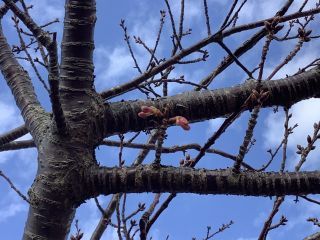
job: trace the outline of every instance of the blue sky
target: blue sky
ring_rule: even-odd
[[[179,239],[204,238],[207,226],[211,226],[214,232],[223,224],[233,220],[235,224],[215,238],[220,239],[252,240],[256,239],[272,207],[274,199],[262,197],[211,196],[188,194],[182,194],[174,199],[170,207],[153,226],[150,234],[155,240],[165,239],[168,234],[171,239]],[[143,70],[149,57],[145,50],[133,42],[133,35],[140,36],[149,46],[153,46],[159,24],[160,10],[166,9],[163,0],[127,0],[107,1],[97,0],[96,48],[94,57],[95,61],[96,87],[98,91],[126,82],[138,75],[123,38],[123,32],[119,26],[120,19],[125,19],[137,59]],[[283,133],[284,114],[282,108],[275,115],[271,109],[262,109],[254,136],[257,141],[245,159],[249,163],[258,168],[269,160],[268,149],[275,149],[282,139]],[[301,199],[299,203],[295,203],[293,197],[287,197],[274,221],[276,223],[282,214],[289,220],[286,226],[271,232],[268,239],[300,239],[318,230],[305,220],[309,217],[319,217],[320,208]],[[6,182],[0,179],[0,230],[2,239],[21,239],[28,208],[27,204],[10,189]],[[299,157],[295,153],[297,144],[306,145],[306,136],[313,131],[313,123],[320,120],[320,111],[314,111],[320,107],[320,100],[312,99],[295,104],[290,111],[293,115],[289,125],[299,124],[289,140],[287,169],[292,170]],[[27,193],[36,171],[36,152],[33,148],[14,152],[0,152],[0,167],[14,182],[23,193]],[[170,128],[164,146],[179,145],[196,142],[202,144],[222,124],[223,119],[216,119],[191,125],[191,130],[187,132],[177,127]],[[189,66],[183,65],[177,66],[171,77],[185,76],[188,81],[198,82],[215,68],[225,54],[223,50],[215,45],[206,46],[210,56],[206,62]],[[186,0],[186,16],[184,29],[192,28],[192,34],[183,41],[183,46],[188,46],[206,36],[205,20],[203,15],[202,0]],[[22,124],[22,120],[8,88],[0,75],[0,134]],[[244,113],[217,142],[213,147],[236,155],[245,133],[249,113]],[[284,1],[249,0],[239,19],[239,24],[270,17],[283,5]],[[25,1],[35,6],[30,12],[40,25],[56,18],[63,20],[64,8],[64,1],[60,0]],[[279,78],[293,73],[319,56],[319,41],[308,42],[292,62],[279,71],[275,78]],[[75,219],[79,219],[79,225],[85,234],[84,239],[88,239],[100,217],[100,213],[91,199],[79,208]],[[272,43],[269,58],[266,63],[265,76],[286,57],[296,44],[296,40],[283,43]],[[209,89],[235,85],[244,81],[247,77],[240,68],[233,64],[223,73],[219,75]],[[212,32],[218,29],[223,19],[223,14],[230,5],[230,1],[208,0]],[[98,160],[104,165],[113,166],[117,163],[119,149],[110,147],[100,147],[97,151]],[[233,166],[231,161],[208,153],[201,161],[198,166],[212,169]],[[157,53],[160,58],[168,58],[171,48],[169,16],[167,15],[164,31]],[[239,59],[251,69],[259,63],[262,45],[263,41]],[[147,206],[154,199],[152,194],[134,194],[128,196],[127,212],[134,210],[139,202],[145,202]],[[50,105],[45,91],[26,62],[22,62],[25,69],[29,71],[34,82],[37,93],[43,105],[50,111]],[[9,15],[3,21],[3,27],[11,44],[17,44],[17,37]],[[308,170],[319,170],[319,150],[315,149],[310,155],[303,169]],[[255,31],[229,37],[225,42],[233,50]],[[178,166],[182,153],[162,154],[163,163]],[[169,95],[193,89],[189,86],[169,84]],[[124,149],[123,157],[128,165],[134,160],[137,150]],[[134,99],[144,97],[141,93],[134,91],[116,99]],[[102,239],[117,239],[115,230],[109,227]],[[52,25],[51,30],[58,32],[58,39],[62,37],[62,23]],[[281,160],[279,156],[268,170],[278,170]],[[179,1],[171,1],[173,13],[179,13]],[[135,141],[143,143],[147,137],[143,132]],[[111,197],[98,197],[104,207]],[[289,13],[297,9],[302,2],[296,0]],[[151,162],[154,157],[154,152],[150,151],[145,163]],[[189,151],[191,157],[196,155],[196,151]],[[316,1],[310,1],[309,7],[314,5]],[[168,194],[163,194],[161,200],[165,199]],[[110,139],[118,140],[117,135]],[[128,133],[126,139],[134,134]],[[25,135],[24,139],[31,138]]]

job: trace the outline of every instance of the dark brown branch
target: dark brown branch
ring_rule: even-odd
[[[0,146],[0,152],[5,151],[14,150],[18,150],[27,148],[31,148],[36,147],[34,141],[32,140],[26,140],[24,141],[16,141],[10,142]]]
[[[53,115],[56,123],[57,129],[59,133],[64,134],[67,132],[67,126],[64,115],[61,105],[59,94],[59,81],[60,73],[59,75],[58,53],[56,39],[56,33],[53,34],[53,40],[49,35],[49,34],[36,24],[32,19],[27,13],[23,13],[12,1],[8,0],[3,0],[20,20],[23,22],[32,33],[35,38],[41,43],[41,45],[45,46],[48,51],[49,55],[49,76],[50,94],[50,98],[52,106]]]
[[[189,122],[195,122],[220,117],[238,111],[243,104],[257,86],[257,81],[251,80],[239,85],[229,88],[214,90],[212,91],[204,90],[200,92],[187,92],[183,94],[152,100],[147,100],[120,102],[111,103],[106,105],[106,109],[104,123],[108,131],[104,133],[106,136],[118,133],[124,133],[130,131],[139,131],[143,129],[154,128],[156,125],[152,118],[142,119],[138,117],[138,112],[140,112],[141,106],[154,106],[159,109],[163,109],[166,105],[168,108],[168,116],[173,117],[178,115],[187,118]],[[262,82],[261,89],[265,92],[269,92],[269,96],[264,102],[262,107],[279,106],[289,106],[295,103],[308,98],[320,96],[320,73],[319,68],[314,68],[301,74],[278,80]]]
[[[233,52],[233,55],[238,58],[241,56],[253,47],[267,34],[267,31],[264,27],[263,29],[259,31],[250,38],[247,40],[239,47]],[[206,87],[211,83],[213,79],[227,68],[233,63],[235,58],[229,55],[228,54],[221,62],[210,74],[199,82],[199,85],[206,86]],[[277,31],[281,30],[284,26],[277,26]],[[195,90],[197,91],[201,90],[201,88],[196,86]]]
[[[261,196],[272,196],[320,194],[320,171],[304,172],[287,172],[283,173],[271,172],[242,172],[238,174],[234,174],[231,170],[218,170],[196,169],[185,167],[162,167],[158,168],[148,165],[142,165],[137,167],[127,167],[117,168],[97,167],[84,171],[81,180],[84,183],[82,196],[86,199],[97,196],[97,194],[106,194],[124,192],[129,193],[152,192],[156,193],[161,192],[182,193],[186,192],[202,194],[227,194],[238,195]]]
[[[37,124],[39,124],[41,120],[44,116],[44,111],[41,106],[35,94],[31,80],[28,74],[24,70],[15,58],[7,41],[3,33],[1,23],[0,24],[0,69],[3,75],[15,98],[16,103],[19,108],[27,126],[31,133],[37,129],[41,127]]]
[[[238,66],[245,72],[246,72],[249,78],[253,78],[252,74],[240,61],[232,52],[223,42],[224,41],[221,41],[217,43],[230,55],[228,56],[231,56]]]
[[[127,28],[125,25],[125,20],[123,19],[121,19],[120,25],[124,32],[124,39],[127,45],[132,59],[133,59],[134,63],[134,68],[136,68],[140,74],[142,73],[141,68],[140,68],[134,53],[131,46],[130,40],[130,36],[128,35]]]
[[[144,213],[140,219],[139,223],[140,231],[140,239],[142,240],[146,240],[147,234],[148,234],[147,227],[148,222],[151,215],[153,213],[156,206],[159,202],[159,200],[161,195],[162,194],[158,193],[154,196],[154,199],[150,206],[149,206],[148,210],[144,212]]]
[[[248,122],[248,126],[242,143],[240,147],[239,148],[239,152],[236,158],[236,160],[233,167],[235,172],[239,172],[240,170],[241,165],[246,154],[248,150],[248,147],[250,143],[253,136],[253,132],[256,125],[259,112],[260,108],[260,106],[256,106],[251,114],[250,118]]]
[[[19,21],[16,15],[13,18],[14,24],[19,38],[21,47],[17,53],[18,53],[22,50],[24,51],[27,57],[26,60],[29,61],[35,73],[39,80],[42,84],[48,93],[50,94],[50,91],[45,82],[42,78],[36,66],[35,65],[34,61],[31,56],[28,50],[28,46],[26,46],[26,45],[21,33],[22,33],[21,29],[19,26]],[[30,42],[33,43],[33,41]]]
[[[307,201],[314,203],[318,205],[320,205],[320,202],[316,200],[310,198],[306,196],[298,196],[306,200]]]
[[[155,213],[148,222],[146,229],[147,232],[149,232],[149,231],[152,226],[156,221],[165,209],[167,209],[167,206],[168,208],[170,202],[176,197],[176,194],[174,193],[172,194],[170,194],[167,199],[166,199]]]
[[[234,34],[240,32],[264,26],[265,22],[271,22],[275,19],[274,18],[275,17],[270,18],[262,20],[252,23],[247,24],[232,28],[222,33],[222,36],[223,38]],[[281,17],[278,18],[280,24],[281,23],[286,22],[291,20],[308,16],[320,13],[320,8],[315,8],[307,11],[301,12],[297,12]]]
[[[118,200],[119,194],[114,194],[107,207],[104,211],[106,214],[101,218],[92,235],[90,239],[93,240],[99,240],[106,229],[108,225],[104,223],[109,220],[114,212],[115,211]],[[139,153],[134,162],[131,166],[137,166],[143,162],[150,150],[148,149],[142,149]],[[146,144],[153,144],[156,142],[157,138],[157,132],[159,131],[155,131],[150,134],[149,139],[148,139]]]
[[[207,33],[209,37],[211,35],[211,31],[210,22],[208,11],[207,0],[203,0],[204,9],[204,13],[206,21]]]
[[[4,4],[6,5],[0,7],[0,19],[7,13],[9,9],[8,5]],[[15,3],[19,0],[13,0],[13,3]]]
[[[23,136],[28,133],[28,130],[25,125],[22,125],[18,127],[9,131],[10,132],[3,133],[5,134],[0,135],[0,145],[2,148],[2,145],[9,143],[14,140]]]
[[[279,210],[279,208],[284,200],[284,197],[278,197],[274,203],[273,209],[272,210],[268,218],[264,224],[263,228],[259,236],[258,240],[265,240],[267,235],[269,231],[270,226],[274,217]]]
[[[320,237],[320,232],[316,232],[318,233],[315,233],[303,239],[304,240],[318,240]]]
[[[60,95],[64,111],[81,111],[83,105],[89,106],[92,99],[92,95],[89,96],[88,91],[94,91],[93,87],[94,77],[93,53],[94,49],[94,31],[96,19],[96,0],[84,0],[80,1],[74,0],[66,0],[65,9],[65,14],[63,36],[61,46],[61,54],[60,77],[61,81],[60,86]]]
[[[238,2],[238,0],[234,0],[229,11],[228,12],[228,13],[223,22],[220,28],[220,29],[224,29],[226,28],[228,23],[230,24],[233,21],[229,21],[230,18]]]
[[[47,47],[50,58],[49,59],[49,75],[48,79],[50,87],[50,100],[51,100],[53,116],[56,124],[57,129],[59,133],[59,134],[64,135],[68,133],[67,128],[67,124],[62,107],[59,94],[59,89],[60,75],[59,71],[58,54],[56,38],[56,33],[54,33],[53,36],[53,40],[49,47],[48,48]]]
[[[103,233],[108,225],[109,220],[110,222],[111,217],[115,210],[118,202],[119,196],[119,194],[114,194],[116,195],[113,195],[106,209],[104,211],[102,208],[103,212],[102,217],[99,222],[95,230],[90,239],[92,240],[96,240],[100,239]]]
[[[27,14],[23,12],[15,5],[13,1],[9,0],[3,0],[3,1],[18,18],[23,22],[32,33],[35,38],[43,45],[47,48],[49,47],[52,42],[52,41],[48,33],[46,32],[34,22],[32,18],[30,18]]]

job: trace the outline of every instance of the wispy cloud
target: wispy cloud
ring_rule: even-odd
[[[0,118],[0,133],[2,133],[11,128],[16,127],[20,124],[22,123],[22,119],[19,114],[17,108],[13,105],[1,100],[0,101],[0,107],[1,111]]]
[[[41,22],[42,24],[53,20],[56,18],[62,19],[64,15],[64,10],[63,5],[62,5],[60,0],[43,0],[39,1],[35,0],[33,0],[28,3],[29,4],[33,6],[30,10],[30,15],[32,15],[35,20]]]
[[[22,124],[22,119],[16,106],[8,103],[10,99],[3,95],[0,95],[0,108],[1,112],[0,117],[0,134],[2,134]],[[15,154],[12,152],[1,152],[0,155],[0,163],[3,163],[12,157]],[[8,102],[3,100],[1,99],[8,99]]]
[[[0,223],[4,222],[17,215],[23,212],[27,211],[28,208],[26,203],[11,189],[8,189],[8,192],[5,194],[3,194],[0,203]]]
[[[268,18],[273,17],[277,11],[279,11],[284,4],[284,1],[276,1],[278,0],[271,1],[255,0],[253,1],[247,1],[247,2],[244,6],[239,15],[239,19],[238,23],[241,24]],[[289,10],[288,13],[293,13],[293,12],[298,10],[298,8],[302,5],[302,1],[294,1]],[[305,9],[309,9],[310,7],[314,6],[316,1],[309,1]],[[258,13],[260,14],[255,14]]]
[[[128,80],[137,72],[134,68],[134,64],[132,59],[129,53],[125,47],[117,47],[110,51],[106,48],[102,47],[98,47],[95,52],[96,72],[97,78],[96,83],[97,89],[102,89],[113,86],[124,80]]]
[[[13,217],[19,213],[27,210],[27,208],[25,204],[21,203],[12,203],[8,205],[1,209],[0,208],[0,213],[1,219],[0,217],[0,222],[4,222],[8,220],[9,218]]]

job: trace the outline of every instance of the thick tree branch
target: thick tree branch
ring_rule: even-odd
[[[106,213],[106,215],[101,217],[101,218],[92,235],[90,239],[93,240],[99,240],[106,229],[108,225],[104,223],[106,219],[108,222],[114,212],[118,203],[119,195],[122,195],[120,194],[115,194],[113,196],[104,212]],[[134,162],[131,166],[136,166],[142,163],[146,157],[150,150],[148,149],[141,149],[139,153]],[[159,131],[153,131],[155,132],[151,132],[146,144],[155,144],[155,143],[157,139],[157,132]]]
[[[8,43],[3,33],[1,23],[0,24],[0,69],[6,81],[12,92],[15,99],[17,105],[21,112],[27,126],[32,135],[40,126],[41,118],[45,117],[44,116],[44,111],[39,102],[37,98],[30,78],[26,71],[22,68],[14,56]]]
[[[56,38],[56,33],[54,33],[54,35],[52,43],[48,49],[49,55],[50,55],[49,62],[49,76],[50,94],[50,98],[52,106],[52,110],[57,129],[60,134],[67,134],[67,124],[61,104],[59,93],[59,89],[60,77],[58,59],[58,54]]]
[[[110,103],[105,104],[105,117],[104,121],[105,129],[104,135],[106,136],[118,133],[124,133],[130,131],[137,131],[157,127],[156,119],[152,118],[142,119],[137,115],[141,110],[141,106],[147,105],[148,106],[152,105],[161,110],[166,106],[168,109],[168,116],[173,117],[178,115],[183,116],[191,122],[196,122],[206,120],[223,116],[237,111],[257,86],[257,81],[251,80],[233,87],[209,91],[205,90],[200,92],[188,92],[170,97],[151,100],[146,100],[119,102]],[[279,80],[269,81],[263,81],[261,89],[265,92],[269,91],[269,96],[264,103],[262,107],[279,106],[289,106],[302,100],[320,96],[320,71],[318,67],[300,74]]]
[[[306,172],[287,172],[283,173],[271,172],[253,172],[249,171],[236,174],[229,170],[214,170],[173,167],[162,167],[158,168],[151,165],[143,165],[136,167],[127,167],[117,168],[97,167],[84,172],[82,177],[83,185],[83,192],[85,199],[97,196],[99,194],[105,194],[118,193],[122,192],[131,193],[152,192],[157,193],[161,192],[180,193],[217,194],[248,195],[251,196],[280,196],[287,195],[316,194],[320,194],[320,171]]]
[[[25,125],[23,125],[18,127],[14,129],[13,129],[8,132],[4,134],[0,135],[0,147],[2,147],[2,145],[9,143],[14,140],[23,136],[28,133],[28,130]]]
[[[82,95],[80,92],[93,89],[93,72],[94,68],[93,63],[93,59],[94,41],[93,43],[94,28],[96,20],[96,2],[93,0],[66,0],[65,11],[64,29],[61,49],[62,53],[61,70],[61,87],[63,92],[69,92],[77,96]]]
[[[32,140],[27,140],[23,141],[16,141],[10,142],[0,146],[0,152],[4,151],[17,150],[28,148],[31,148],[36,147],[34,141]]]
[[[46,32],[34,22],[32,18],[25,13],[20,10],[15,4],[14,1],[10,0],[2,0],[10,9],[26,26],[32,33],[35,38],[43,45],[47,48],[49,47],[52,42],[52,41],[48,33]]]
[[[10,0],[3,0],[16,16],[23,22],[36,38],[41,45],[45,46],[48,52],[49,56],[49,76],[50,94],[50,98],[52,106],[52,110],[54,118],[58,131],[63,134],[66,132],[67,128],[66,123],[59,96],[59,80],[60,76],[59,72],[58,55],[57,45],[56,38],[56,33],[54,33],[52,40],[49,34],[36,24],[33,20],[28,14],[23,12]]]

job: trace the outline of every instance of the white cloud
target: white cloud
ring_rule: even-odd
[[[218,127],[219,128],[223,122],[224,122],[225,118],[215,118],[217,119],[213,119],[209,121],[210,126],[212,129],[216,129],[216,131]]]
[[[23,212],[27,211],[28,207],[26,203],[19,197],[15,191],[8,187],[7,193],[3,194],[0,203],[0,223],[4,222],[22,212]],[[21,189],[20,186],[15,186],[19,189]]]
[[[0,108],[1,112],[0,117],[0,134],[2,134],[22,124],[23,122],[19,112],[16,106],[0,100]],[[0,163],[3,163],[9,159],[14,155],[14,152],[10,151],[8,152],[0,152]],[[2,94],[1,97],[2,99],[6,99],[5,98]]]
[[[0,108],[1,112],[0,117],[0,134],[8,130],[9,129],[19,126],[19,124],[22,124],[22,119],[17,109],[14,105],[6,103],[6,102],[0,100]]]
[[[276,0],[272,1],[256,0],[249,0],[244,6],[241,11],[239,15],[239,19],[238,24],[241,24],[255,21],[273,17],[282,7],[284,5],[284,1],[280,1]],[[296,11],[301,7],[302,1],[294,1],[287,13],[288,14],[292,13]],[[304,10],[309,9],[315,5],[315,1],[309,1],[309,2]],[[237,9],[239,5],[235,8]],[[255,14],[258,13],[260,14]]]
[[[50,29],[50,31],[62,32],[61,31],[62,20],[64,16],[64,6],[60,0],[43,0],[39,1],[35,0],[28,0],[30,1],[25,1],[27,6],[31,6],[32,4],[32,8],[29,9],[29,13],[33,20],[39,25],[41,25],[46,24],[56,19],[57,17],[60,21],[61,22],[59,24],[55,23],[50,25],[51,26],[46,27],[46,29]],[[11,27],[13,22],[12,23],[11,17],[6,16],[5,21],[5,23]]]
[[[218,129],[222,124],[224,122],[225,118],[218,118],[210,120],[209,121],[209,127],[207,132],[210,134],[214,133],[213,132],[218,130]]]
[[[313,50],[318,47],[320,46],[315,45],[317,46],[311,45],[306,45],[308,46],[304,46],[303,50],[300,52],[298,54],[290,63],[284,66],[277,72],[273,78],[274,79],[283,78],[287,76],[285,75],[292,75],[296,73],[299,69],[300,68],[304,67],[308,64],[310,63],[318,57],[317,52]],[[288,49],[293,49],[294,47],[292,43],[290,44],[291,43],[288,44],[283,46],[283,52],[285,52],[281,58],[277,61],[273,62],[273,66],[268,66],[265,70],[265,76],[268,76],[273,70],[273,68],[281,62],[283,61],[289,52]]]
[[[6,219],[13,217],[19,213],[27,210],[27,208],[25,204],[21,203],[12,203],[6,206],[1,209],[0,208],[0,213],[1,219],[0,217],[0,222],[4,222],[8,220]]]
[[[278,10],[280,9],[283,4],[283,2],[279,1],[273,1],[271,5],[269,1],[265,1],[261,0],[255,1],[248,1],[244,6],[240,12],[239,17],[239,24],[241,24],[247,22],[251,22],[257,20],[265,19],[266,18],[273,17]],[[255,14],[258,12],[260,14]]]
[[[320,209],[318,205],[306,201],[301,198],[298,203],[294,202],[295,198],[294,196],[288,196],[282,206],[283,211],[286,216],[288,220],[285,227],[282,228],[282,231],[274,231],[273,236],[277,239],[283,239],[295,229],[303,229],[302,235],[306,236],[311,234],[319,230],[319,228],[306,220],[310,217],[318,217],[320,213]],[[308,196],[314,199],[320,201],[314,196]]]
[[[153,240],[159,240],[161,239],[160,236],[161,231],[157,228],[152,228],[149,234],[148,235],[150,238],[151,236]]]
[[[43,0],[39,1],[33,0],[31,1],[27,1],[28,5],[33,5],[33,7],[30,11],[30,15],[37,21],[44,23],[54,20],[56,18],[62,19],[64,15],[64,6],[60,0]]]
[[[127,77],[135,72],[134,65],[133,61],[128,51],[123,47],[117,47],[109,52],[106,48],[102,47],[98,47],[95,52],[97,81],[96,82],[98,88],[103,88],[112,86],[119,82],[119,78]]]
[[[266,212],[263,211],[263,212],[258,213],[258,214],[254,220],[253,221],[253,225],[256,227],[264,226],[263,225],[268,216]]]
[[[193,1],[189,0],[191,1],[185,1],[184,14],[184,28],[187,29],[191,27],[198,20],[203,18],[203,13],[204,15],[203,8],[203,1]],[[178,27],[179,21],[178,23],[181,9],[180,11],[180,1],[173,1],[171,4],[171,8],[174,16],[176,16],[175,23],[176,21],[176,27]]]

